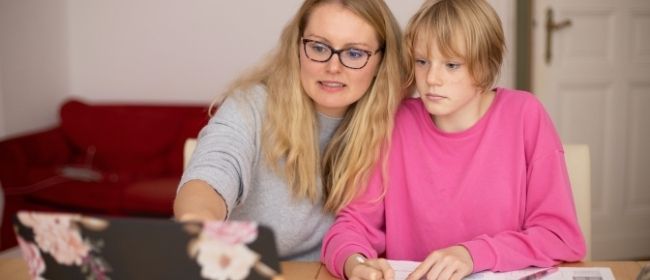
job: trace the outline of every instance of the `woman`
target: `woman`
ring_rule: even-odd
[[[401,99],[401,93],[403,67],[400,61],[400,33],[398,24],[384,2],[379,0],[348,0],[340,1],[306,0],[281,35],[279,47],[266,63],[248,75],[241,78],[228,90],[228,96],[199,136],[197,148],[182,178],[174,206],[175,216],[179,219],[238,219],[253,220],[272,226],[277,237],[279,253],[283,259],[318,260],[322,237],[333,221],[333,215],[356,194],[356,186],[365,182],[371,166],[379,157],[379,151],[388,144],[394,112]]]

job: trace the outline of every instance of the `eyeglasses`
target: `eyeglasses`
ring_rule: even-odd
[[[334,54],[337,54],[340,62],[346,67],[353,69],[360,69],[366,66],[371,56],[384,49],[380,48],[373,52],[356,48],[335,49],[324,43],[310,39],[302,38],[303,47],[306,55],[310,60],[323,63],[329,61]]]

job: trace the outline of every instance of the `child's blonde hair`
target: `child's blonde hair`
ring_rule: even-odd
[[[404,44],[405,54],[404,60],[408,64],[407,71],[407,83],[411,86],[414,82],[414,50],[416,41],[426,42],[427,49],[431,49],[431,44],[435,42],[443,55],[450,57],[460,57],[465,59],[470,73],[474,79],[477,87],[488,89],[493,86],[498,76],[503,59],[505,48],[505,39],[500,19],[492,7],[484,0],[430,0],[425,2],[410,20],[406,28]],[[464,53],[460,51],[463,46],[457,44],[464,44]]]

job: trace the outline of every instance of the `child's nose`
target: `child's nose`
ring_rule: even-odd
[[[437,66],[436,68],[434,65],[432,65],[429,70],[427,74],[426,80],[429,85],[439,85],[440,83],[440,71]]]

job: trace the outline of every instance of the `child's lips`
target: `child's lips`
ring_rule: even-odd
[[[427,99],[436,101],[448,98],[445,96],[433,93],[426,93],[425,96]]]

